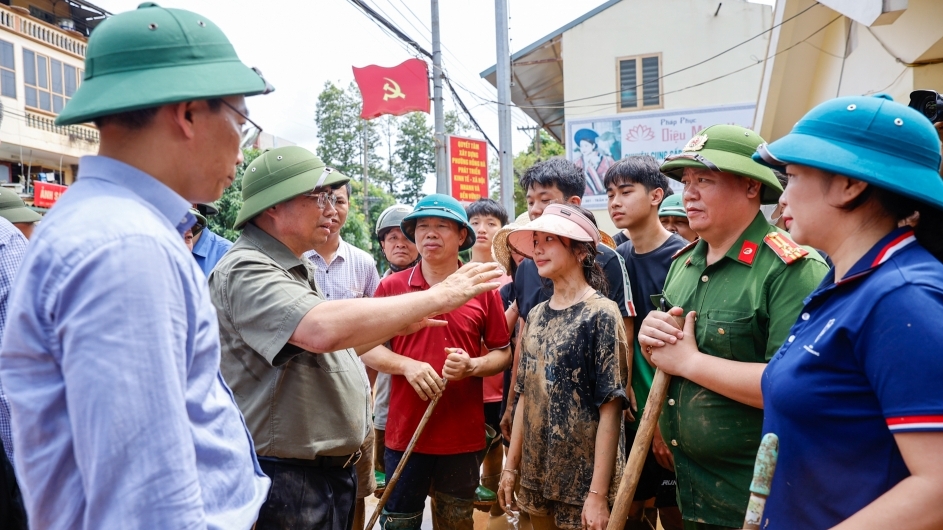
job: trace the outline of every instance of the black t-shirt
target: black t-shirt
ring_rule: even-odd
[[[619,230],[616,234],[612,236],[613,239],[617,247],[630,240],[625,234],[623,230]]]
[[[626,276],[626,270],[621,258],[615,251],[604,245],[600,244],[596,249],[601,253],[596,256],[596,260],[603,270],[608,281],[609,287],[609,293],[604,293],[608,298],[616,303],[623,317],[635,317],[635,311],[632,295]],[[530,310],[541,302],[549,300],[553,293],[553,286],[552,282],[539,276],[535,263],[530,259],[525,259],[519,266],[514,278],[514,287],[519,314],[526,321]]]
[[[638,300],[638,316],[635,320],[635,336],[637,337],[642,322],[649,312],[657,308],[650,297],[663,292],[664,284],[675,253],[689,244],[677,234],[672,234],[660,247],[650,252],[643,254],[637,254],[631,241],[627,241],[617,247],[617,251],[624,261],[628,275],[633,300]]]

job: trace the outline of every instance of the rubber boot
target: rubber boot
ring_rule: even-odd
[[[388,512],[384,507],[379,519],[380,528],[383,530],[421,530],[422,518],[423,513],[421,511],[416,513],[400,513]]]
[[[444,494],[436,491],[432,500],[433,516],[436,523],[437,530],[473,530],[474,526],[473,515],[473,499],[461,499]]]

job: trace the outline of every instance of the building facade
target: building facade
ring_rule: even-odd
[[[512,55],[512,102],[566,147],[568,158],[585,170],[588,184],[583,203],[594,212],[605,212],[606,200],[602,182],[606,169],[618,159],[637,154],[649,154],[660,160],[678,151],[702,129],[717,123],[734,123],[745,126],[752,125],[773,16],[770,6],[739,0],[728,1],[682,0],[611,0]],[[607,215],[597,215],[602,230],[615,231]],[[496,79],[494,66],[480,74],[494,85]]]
[[[109,14],[96,6],[80,0],[0,0],[0,103],[3,111],[0,126],[0,185],[16,189],[27,202],[32,205],[35,193],[36,206],[49,207],[63,187],[74,181],[80,157],[98,153],[99,133],[91,124],[63,127],[56,126],[53,121],[82,82],[88,36],[94,27]]]
[[[774,10],[774,21],[768,58],[765,63],[755,122],[756,129],[770,141],[786,135],[803,115],[821,102],[840,96],[888,93],[899,103],[908,104],[912,90],[927,89],[943,92],[943,0],[778,0]]]

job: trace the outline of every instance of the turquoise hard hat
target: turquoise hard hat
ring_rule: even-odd
[[[258,73],[241,62],[229,40],[218,26],[204,16],[182,9],[163,8],[152,2],[144,2],[135,10],[118,14],[103,21],[90,36],[86,52],[84,77],[80,86],[56,119],[56,126],[83,123],[104,116],[187,101],[201,100],[240,95],[248,96],[270,92],[274,90]]]
[[[476,243],[476,234],[469,224],[465,209],[457,200],[450,196],[442,194],[432,194],[421,199],[410,214],[403,218],[400,226],[403,232],[410,241],[415,243],[415,232],[416,222],[419,218],[430,217],[437,217],[451,220],[456,222],[460,228],[466,228],[466,238],[458,250],[463,251],[471,248]]]
[[[886,93],[873,96],[858,96],[837,98],[820,104],[807,113],[786,136],[769,144],[761,144],[753,156],[754,160],[772,167],[780,168],[788,164],[799,164],[850,177],[938,208],[943,210],[943,180],[939,174],[941,163],[940,139],[933,125],[920,112],[895,102]]]

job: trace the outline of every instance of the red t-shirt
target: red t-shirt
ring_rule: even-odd
[[[448,326],[427,328],[410,335],[391,339],[391,348],[394,352],[429,364],[440,374],[447,355],[445,347],[461,348],[472,357],[482,356],[481,342],[490,350],[508,347],[510,340],[500,294],[496,289],[477,296],[458,309],[435,318],[449,321]],[[479,451],[485,447],[482,377],[469,377],[459,381],[450,381],[415,447],[416,452],[428,454],[447,455]],[[391,379],[391,391],[385,443],[387,447],[397,451],[405,451],[429,403],[421,400],[404,376],[394,375]],[[376,291],[374,297],[391,296],[430,289],[422,274],[420,265],[383,278]]]
[[[484,403],[499,403],[503,400],[504,378],[504,372],[499,372],[498,374],[483,378],[483,393]],[[511,283],[512,279],[509,275],[504,275],[497,279],[501,286]],[[481,345],[482,355],[487,354],[489,350],[484,344]]]

